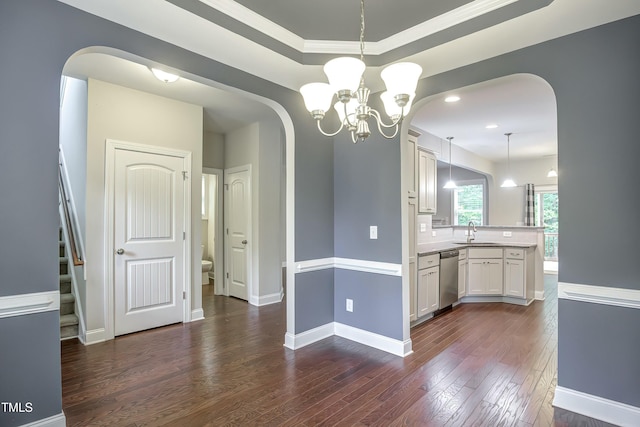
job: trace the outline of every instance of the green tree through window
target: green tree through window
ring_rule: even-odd
[[[484,225],[484,184],[470,184],[468,185],[461,185],[454,190],[454,225],[465,225],[472,221],[477,225]]]

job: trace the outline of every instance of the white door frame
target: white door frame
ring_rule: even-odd
[[[248,192],[248,196],[251,206],[250,213],[250,217],[248,222],[247,235],[249,239],[250,251],[247,260],[247,302],[257,306],[253,297],[254,279],[252,258],[254,245],[255,241],[253,233],[253,211],[254,207],[252,196],[253,198],[252,180],[253,180],[251,164],[224,169],[224,237],[224,266],[225,273],[224,277],[225,287],[225,291],[224,295],[229,296],[229,278],[227,277],[228,267],[228,240],[226,231],[229,227],[228,222],[229,215],[228,210],[229,204],[227,198],[228,197],[226,177],[228,173],[244,172],[245,171],[249,173]]]
[[[223,189],[224,179],[224,172],[222,169],[203,167],[202,174],[215,175],[217,178],[217,193],[215,223],[214,225],[215,229],[216,241],[214,251],[214,272],[216,278],[214,282],[214,294],[219,295],[228,295],[228,290],[226,286],[225,271],[225,261],[224,246],[225,242],[224,227],[225,210],[224,203],[224,193]]]
[[[105,304],[104,308],[105,322],[105,340],[115,339],[114,294],[115,290],[114,279],[114,224],[115,192],[114,184],[115,166],[115,154],[117,150],[139,151],[140,152],[178,157],[183,159],[183,167],[187,178],[183,181],[184,189],[184,221],[183,228],[185,235],[183,246],[184,267],[183,276],[183,291],[185,295],[183,302],[183,323],[191,322],[191,272],[193,268],[191,249],[192,234],[191,221],[191,176],[192,153],[187,151],[123,141],[106,139],[105,168],[105,243],[104,263],[105,267]]]

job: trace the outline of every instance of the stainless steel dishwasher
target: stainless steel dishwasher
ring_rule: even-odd
[[[448,251],[440,252],[440,271],[439,294],[439,309],[441,310],[451,305],[458,300],[458,266],[459,250],[452,250]]]

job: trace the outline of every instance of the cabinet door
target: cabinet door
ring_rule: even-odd
[[[422,150],[418,150],[418,212],[421,213],[434,214],[436,211],[437,189],[437,161],[434,155],[428,152]]]
[[[490,295],[503,295],[503,261],[495,259],[487,260],[487,263],[485,264],[486,272],[485,276],[486,278],[486,293]]]
[[[416,156],[417,150],[417,138],[415,135],[409,134],[407,141],[408,141],[407,148],[405,170],[405,176],[407,181],[408,197],[412,198],[416,198],[417,176],[416,172],[417,166]]]
[[[418,317],[421,317],[438,309],[439,303],[439,267],[432,267],[432,268],[420,270],[418,272],[418,282],[417,303]]]
[[[505,262],[504,277],[505,295],[514,297],[525,298],[525,279],[524,260],[519,260],[507,259]]]
[[[416,301],[417,275],[416,236],[417,238],[416,231],[417,208],[415,199],[409,199],[408,204],[408,213],[409,245],[409,251],[410,303],[410,322],[417,319],[416,311],[417,305]]]
[[[467,277],[467,261],[466,260],[462,261],[459,261],[458,268],[458,297],[461,298],[466,295]]]
[[[468,274],[467,279],[468,291],[468,295],[483,295],[486,293],[485,284],[485,266],[486,260],[478,259],[468,259]]]

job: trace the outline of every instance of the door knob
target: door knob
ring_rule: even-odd
[[[115,252],[119,255],[125,254],[123,253],[125,252],[124,249],[120,248]]]
[[[243,240],[241,243],[244,245],[245,245],[249,242],[247,240]]]

